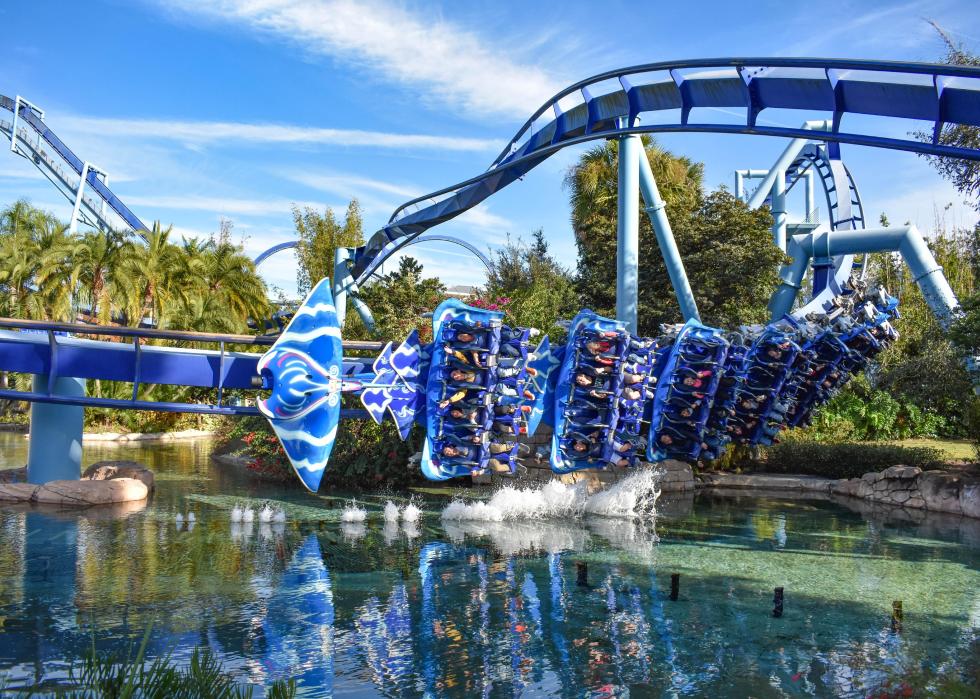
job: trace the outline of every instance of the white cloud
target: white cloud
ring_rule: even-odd
[[[381,79],[423,92],[422,98],[448,105],[460,114],[479,117],[491,115],[527,116],[563,86],[539,66],[520,60],[520,53],[538,42],[526,39],[520,46],[481,36],[476,32],[440,17],[437,10],[431,9],[423,15],[384,0],[218,0],[204,4],[198,0],[174,0],[165,6],[170,10],[218,21],[236,23],[263,34],[300,45],[305,51],[367,68]]]
[[[172,210],[212,211],[215,215],[228,215],[233,214],[259,216],[289,214],[294,204],[300,207],[308,207],[323,210],[328,205],[318,202],[306,202],[287,199],[249,199],[214,197],[195,195],[177,195],[173,196],[127,196],[126,201],[129,205]]]
[[[74,133],[98,135],[109,133],[115,138],[125,137],[176,141],[192,147],[199,147],[206,144],[231,143],[325,145],[395,149],[416,149],[479,152],[492,152],[502,148],[501,142],[491,139],[392,133],[374,131],[310,127],[274,123],[264,124],[233,122],[109,118],[64,115],[58,118],[58,127]]]

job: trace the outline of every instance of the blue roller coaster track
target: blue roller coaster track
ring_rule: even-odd
[[[602,73],[569,86],[548,100],[527,120],[483,174],[406,202],[394,212],[388,223],[357,251],[352,272],[356,284],[367,278],[380,263],[410,239],[469,210],[524,175],[559,150],[569,146],[636,133],[703,132],[760,135],[827,141],[830,155],[839,159],[839,143],[894,149],[929,155],[978,160],[978,151],[945,145],[939,139],[945,124],[980,125],[980,72],[975,68],[919,63],[821,59],[722,58],[646,64]],[[851,116],[870,115],[894,121],[904,133],[909,119],[925,123],[933,135],[931,142],[850,130],[845,122]],[[768,124],[759,115],[766,109],[791,110],[796,120],[830,119],[831,129],[815,134],[812,130]],[[732,124],[731,109],[744,110],[744,121]],[[889,127],[875,124],[879,132]]]
[[[93,227],[105,230],[124,230],[139,234],[148,229],[142,222],[108,187],[105,174],[77,156],[44,122],[44,112],[20,97],[11,98],[0,94],[0,109],[10,113],[10,121],[0,117],[0,131],[11,140],[11,151],[30,160],[71,203],[78,203],[75,215]]]

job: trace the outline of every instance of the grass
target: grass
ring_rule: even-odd
[[[906,447],[924,447],[936,449],[943,453],[946,458],[952,461],[975,461],[977,456],[973,442],[965,439],[912,438],[914,439],[896,440],[890,441],[885,443]]]

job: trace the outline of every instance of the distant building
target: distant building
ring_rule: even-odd
[[[464,299],[474,295],[477,293],[477,287],[465,285],[455,285],[447,288],[446,292],[446,296]]]

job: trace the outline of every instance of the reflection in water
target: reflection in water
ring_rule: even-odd
[[[152,625],[150,653],[186,661],[195,646],[208,644],[238,678],[262,684],[281,677],[297,677],[302,696],[568,696],[677,696],[866,695],[887,679],[925,670],[949,676],[976,670],[980,613],[980,524],[957,518],[852,512],[828,502],[701,498],[651,520],[583,516],[573,521],[512,519],[503,521],[437,520],[442,503],[419,504],[430,513],[421,522],[385,521],[376,513],[361,522],[340,522],[344,499],[317,499],[297,491],[240,481],[209,466],[198,447],[165,447],[166,458],[145,447],[114,451],[114,458],[157,459],[158,491],[147,507],[132,512],[100,510],[64,513],[0,507],[0,672],[13,687],[63,678],[67,659],[86,652],[94,630],[99,646],[124,651]],[[228,510],[195,499],[196,526],[176,529],[175,514],[188,511],[188,498],[221,493],[234,502],[259,497],[330,514],[326,521],[230,522]],[[905,627],[899,635],[890,628],[891,600],[905,600]],[[772,589],[786,587],[786,613],[780,620],[771,617]],[[680,573],[680,598],[669,600],[670,574]],[[587,564],[588,580],[578,585],[578,563]],[[384,499],[362,503],[380,514]]]

